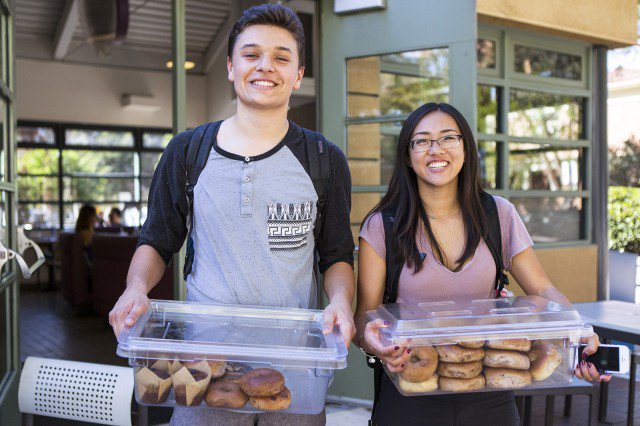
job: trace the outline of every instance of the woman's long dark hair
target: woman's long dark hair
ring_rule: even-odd
[[[481,239],[487,236],[487,221],[480,200],[481,187],[480,186],[477,147],[469,124],[457,109],[446,103],[426,103],[412,112],[403,125],[398,139],[394,171],[387,192],[382,199],[365,218],[363,225],[369,217],[378,212],[388,212],[394,217],[393,230],[393,246],[396,256],[400,256],[402,263],[414,268],[414,273],[422,269],[422,259],[415,240],[422,225],[435,253],[445,265],[445,256],[431,229],[423,204],[419,196],[416,173],[409,165],[409,143],[417,125],[429,112],[441,111],[449,115],[457,122],[463,137],[465,158],[463,165],[458,177],[458,199],[461,209],[466,235],[466,243],[463,253],[456,262],[458,266],[453,271],[459,271],[467,260],[472,256]]]
[[[77,232],[90,229],[94,226],[93,220],[97,217],[97,212],[95,207],[90,205],[83,205],[80,210],[76,223],[75,230]]]

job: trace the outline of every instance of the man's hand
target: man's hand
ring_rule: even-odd
[[[133,287],[128,287],[120,297],[109,314],[109,323],[112,327],[116,338],[124,328],[133,326],[140,316],[148,310],[150,303],[149,299],[145,293]]]
[[[324,335],[330,334],[333,330],[334,326],[339,326],[339,327],[347,348],[348,349],[351,341],[355,334],[355,328],[351,306],[344,302],[337,302],[331,302],[324,310],[324,322],[322,331]]]

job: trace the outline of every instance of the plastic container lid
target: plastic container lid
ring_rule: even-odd
[[[379,318],[390,323],[389,327],[380,330],[382,337],[386,344],[406,345],[445,344],[469,341],[516,338],[541,339],[567,339],[576,340],[593,335],[592,326],[584,322],[577,311],[537,296],[522,296],[509,298],[445,301],[414,304],[388,304],[379,306],[377,310],[367,312],[367,316],[372,320]]]
[[[347,349],[337,326],[329,335],[322,335],[323,311],[313,310],[234,305],[221,305],[187,302],[151,300],[149,310],[130,328],[125,328],[118,337],[117,354],[134,362],[136,358],[151,359],[176,359],[183,360],[208,359],[268,363],[274,366],[289,366],[325,369],[342,369],[346,367]]]

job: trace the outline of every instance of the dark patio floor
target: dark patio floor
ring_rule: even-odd
[[[58,291],[48,292],[26,289],[21,292],[21,357],[23,361],[29,356],[45,357],[123,366],[127,365],[127,360],[116,356],[116,340],[105,318],[90,315],[78,317]],[[609,388],[608,421],[600,425],[626,425],[628,380],[620,377],[614,377]],[[564,397],[555,397],[554,425],[586,425],[588,417],[588,396],[574,396],[571,417],[563,417]],[[531,425],[544,425],[545,397],[533,397]],[[152,408],[149,413],[151,425],[169,422],[170,410]],[[86,425],[86,423],[36,417],[33,424],[52,426]],[[636,393],[635,425],[640,425],[640,392]],[[366,417],[361,424],[366,425]],[[349,426],[357,426],[350,422]]]

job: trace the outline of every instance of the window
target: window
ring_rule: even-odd
[[[20,122],[17,129],[18,141],[17,161],[19,200],[18,211],[20,224],[28,224],[35,228],[73,228],[80,208],[85,203],[95,205],[106,221],[109,210],[115,206],[123,211],[124,223],[129,226],[140,226],[146,217],[146,206],[151,178],[162,153],[172,136],[169,131],[164,130],[42,123]]]
[[[580,243],[591,239],[587,211],[590,196],[587,166],[591,152],[588,112],[590,107],[590,84],[585,77],[584,69],[589,66],[589,46],[576,43],[566,43],[554,39],[538,38],[530,40],[519,32],[509,30],[499,31],[494,28],[480,29],[481,36],[478,42],[478,121],[477,125],[481,180],[482,187],[510,200],[515,206],[534,242],[547,245]],[[494,66],[488,66],[486,57],[505,49],[505,57],[510,58],[511,64],[501,63],[500,55]],[[486,31],[495,43],[488,45],[482,35]]]
[[[347,155],[352,178],[353,189],[351,219],[352,232],[357,245],[357,236],[361,220],[379,201],[386,190],[393,171],[397,148],[397,139],[403,122],[414,109],[426,102],[446,102],[449,98],[449,68],[448,49],[440,48],[347,59]]]

